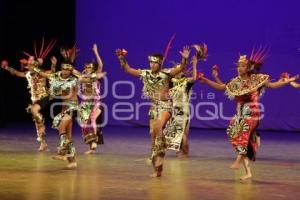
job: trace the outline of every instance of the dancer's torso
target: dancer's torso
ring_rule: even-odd
[[[97,79],[96,73],[91,73],[93,74],[83,74],[83,76],[88,78],[88,82],[82,82],[80,88],[80,95],[82,99],[87,100],[100,100],[100,87],[99,82]]]
[[[62,78],[60,72],[57,72],[50,77],[50,92],[51,96],[55,98],[59,98],[63,100],[64,101],[77,101],[77,94],[78,90],[77,86],[78,80],[77,78],[71,75],[70,77],[66,78]]]
[[[34,72],[29,72],[29,71],[25,73],[25,76],[28,82],[28,88],[30,89],[31,97],[32,102],[35,102],[47,96],[48,96],[47,87],[47,83],[46,78],[43,77]]]
[[[152,73],[151,70],[141,70],[141,78],[144,84],[143,91],[144,95],[152,100],[166,101],[170,99],[169,92],[169,86],[171,77],[169,73],[164,71],[160,71],[159,73],[155,74]]]

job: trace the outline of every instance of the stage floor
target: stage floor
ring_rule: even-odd
[[[83,155],[87,147],[83,144],[79,128],[75,129],[74,143],[77,149],[78,168],[74,170],[65,170],[66,162],[52,160],[51,155],[55,154],[58,137],[54,129],[48,129],[47,135],[50,151],[42,153],[36,152],[38,145],[35,141],[34,127],[30,125],[19,125],[12,128],[0,128],[0,200],[10,199],[15,200],[23,199],[30,200],[41,199],[45,200],[52,199],[58,200],[75,199],[116,199],[120,200],[133,199],[147,199],[154,200],[158,199],[185,200],[194,199],[209,200],[252,200],[267,200],[300,199],[300,133],[276,132],[262,132],[262,144],[255,163],[251,163],[254,177],[251,181],[238,181],[242,173],[242,168],[236,172],[227,168],[235,158],[235,154],[225,135],[225,131],[202,130],[192,129],[190,135],[190,159],[176,158],[174,151],[168,151],[164,168],[164,172],[162,178],[152,178],[148,176],[152,171],[152,167],[147,161],[150,152],[149,148],[150,140],[147,128],[109,127],[104,129],[105,144],[100,147],[95,155]]]

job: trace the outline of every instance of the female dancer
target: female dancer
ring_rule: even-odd
[[[176,150],[177,156],[188,157],[189,153],[189,148],[188,137],[190,121],[190,109],[189,105],[190,99],[191,89],[194,84],[194,82],[197,78],[197,64],[198,60],[205,60],[206,58],[207,47],[204,43],[204,45],[193,45],[197,52],[197,55],[192,57],[192,77],[186,77],[189,72],[188,70],[181,72],[171,79],[172,87],[169,92],[172,99],[172,117],[168,122],[165,129],[164,128],[164,133],[168,147],[168,149]]]
[[[78,77],[81,84],[80,91],[80,97],[82,98],[82,102],[80,104],[79,109],[80,119],[84,141],[89,147],[85,154],[94,154],[98,144],[102,144],[105,142],[103,141],[102,128],[99,126],[102,120],[103,112],[103,107],[100,102],[100,89],[99,80],[105,76],[105,73],[102,72],[103,68],[103,63],[101,58],[98,52],[97,44],[93,44],[93,51],[95,55],[97,60],[97,64],[91,63],[93,62],[86,63],[83,72],[81,73],[76,70],[73,70],[73,74]]]
[[[235,99],[237,103],[237,114],[232,119],[227,129],[227,134],[231,143],[238,154],[236,160],[230,167],[232,169],[239,169],[241,161],[245,169],[246,174],[239,179],[244,180],[252,177],[251,169],[249,164],[249,160],[255,161],[255,156],[257,145],[255,139],[255,132],[260,120],[260,111],[259,98],[262,93],[263,88],[276,88],[281,87],[297,79],[298,75],[294,77],[283,80],[283,78],[275,82],[271,82],[269,79],[269,75],[258,73],[264,58],[264,49],[259,49],[257,53],[252,53],[249,59],[244,55],[240,56],[237,65],[238,76],[232,79],[226,84],[209,80],[202,75],[199,76],[200,81],[218,90],[225,90],[227,95],[231,98]]]

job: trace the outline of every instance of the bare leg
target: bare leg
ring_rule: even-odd
[[[69,139],[72,140],[72,135],[73,125],[72,118],[70,117],[66,119],[66,125],[67,123],[66,128],[66,132]]]
[[[238,155],[235,161],[230,167],[232,169],[239,169],[241,161],[242,161],[242,158],[243,156],[239,154]]]
[[[163,154],[156,156],[155,160],[153,160],[154,173],[149,176],[153,178],[160,177],[161,177],[163,169],[164,154]]]
[[[189,131],[187,127],[186,129],[183,136],[182,141],[182,157],[188,157],[189,155],[189,150],[188,135],[188,131]]]
[[[261,137],[257,135],[256,136],[256,142],[258,149],[261,145]]]
[[[150,127],[150,131],[151,143],[151,154],[153,150],[154,149],[155,141],[155,136],[153,131],[155,122],[155,120],[151,119],[150,119],[149,123]]]
[[[93,128],[94,134],[95,135],[97,135],[98,126],[97,123],[97,118],[100,116],[101,112],[101,111],[98,107],[94,112],[92,116],[91,117],[91,124]],[[97,145],[96,141],[92,141],[89,145],[89,149],[86,153],[85,151],[86,154],[91,154],[95,153],[97,146]]]
[[[250,179],[252,176],[250,165],[250,162],[247,156],[243,156],[242,161],[243,161],[243,165],[245,169],[246,175],[245,175],[241,177],[240,176],[240,180],[243,180]]]
[[[74,156],[69,157],[69,155],[68,155],[67,159],[69,163],[66,168],[73,169],[77,167],[77,163],[75,157],[75,149],[72,142],[72,132],[73,124],[72,117],[68,115],[65,115],[66,127],[66,131],[69,142],[67,145],[67,154],[71,154],[70,153],[71,150],[73,155]]]
[[[38,132],[39,130],[38,135],[39,140],[38,140],[40,143],[40,148],[39,146],[38,151],[46,151],[48,148],[48,146],[45,139],[45,125],[42,123],[39,124],[37,123],[34,124],[36,125]]]
[[[68,138],[68,134],[69,134],[67,131],[67,127],[69,126],[69,122],[71,119],[69,115],[65,115],[60,123],[58,128],[60,140],[60,143],[59,148],[62,148],[63,144],[61,144],[63,141],[62,137],[64,137]],[[51,157],[56,160],[61,160],[66,161],[67,159],[66,152],[62,152],[62,151],[66,151],[65,149],[63,150],[59,149],[58,152],[58,154],[54,156]]]
[[[157,151],[158,149],[159,153],[158,153],[154,156],[152,161],[155,172],[150,176],[153,177],[159,177],[162,175],[164,156],[164,143],[163,128],[167,122],[170,118],[170,113],[168,112],[162,112],[161,117],[153,122],[153,135],[155,139],[154,142],[154,149],[152,150]]]
[[[40,146],[38,150],[39,151],[43,151],[47,150],[48,145],[47,144],[45,138],[45,129],[44,120],[42,116],[39,112],[41,108],[40,105],[36,104],[33,104],[31,107],[31,113],[35,122],[36,129],[37,133],[37,139],[39,143],[40,141]]]

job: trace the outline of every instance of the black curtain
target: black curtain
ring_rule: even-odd
[[[75,43],[75,1],[71,0],[30,0],[26,1],[8,0],[2,0],[0,3],[0,23],[1,27],[0,40],[0,59],[8,60],[10,65],[19,70],[19,60],[26,57],[23,52],[24,51],[33,54],[33,41],[41,42],[43,36],[47,42],[53,39],[57,39],[58,41],[55,47],[46,60],[45,65],[50,67],[50,55],[56,55],[60,60],[59,49],[62,46],[69,46]],[[25,79],[11,76],[10,74],[2,69],[0,69],[0,126],[4,126],[7,122],[26,121],[31,120],[29,115],[24,111],[30,101],[30,96],[27,89],[27,83]]]

